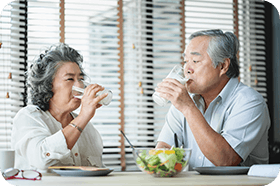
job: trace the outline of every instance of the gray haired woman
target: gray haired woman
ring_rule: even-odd
[[[18,112],[13,121],[12,140],[12,146],[15,150],[16,155],[15,162],[15,167],[21,169],[34,169],[45,170],[50,166],[59,165],[96,166],[103,167],[102,158],[103,146],[101,136],[90,121],[94,117],[96,109],[102,106],[98,102],[108,95],[106,94],[96,97],[96,93],[105,89],[97,84],[91,84],[85,90],[84,96],[81,100],[76,98],[72,95],[72,86],[79,83],[84,79],[85,75],[81,66],[83,59],[81,55],[74,49],[65,44],[60,43],[52,46],[44,53],[40,55],[30,67],[27,75],[28,79],[28,84],[30,88],[32,105],[29,105],[23,108]],[[72,112],[81,106],[79,115]]]

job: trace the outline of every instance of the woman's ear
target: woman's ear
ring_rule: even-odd
[[[224,62],[225,63],[220,63],[221,75],[226,74],[227,70],[228,71],[230,64],[230,59],[228,58],[226,58]]]

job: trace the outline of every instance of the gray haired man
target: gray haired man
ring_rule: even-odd
[[[171,79],[166,79],[158,85],[156,90],[162,97],[171,101],[172,105],[167,113],[164,125],[158,139],[157,148],[170,148],[174,143],[173,137],[175,132],[177,134],[180,146],[192,149],[192,155],[189,162],[191,171],[193,167],[210,166],[249,166],[255,164],[263,164],[268,163],[268,130],[270,126],[270,121],[268,109],[266,103],[263,98],[258,92],[238,81],[239,71],[239,63],[237,57],[239,42],[236,36],[232,33],[219,30],[207,30],[197,32],[191,35],[189,41],[184,53],[184,72],[190,79],[185,85],[181,85],[177,80]]]

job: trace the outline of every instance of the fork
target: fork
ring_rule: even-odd
[[[148,165],[146,161],[140,156],[139,155],[137,151],[136,152],[134,147],[123,132],[123,131],[120,130],[122,134],[130,145],[133,151],[140,159],[144,164],[146,169],[147,168],[149,171],[148,166]]]

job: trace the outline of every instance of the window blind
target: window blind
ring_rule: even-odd
[[[27,20],[28,24],[27,25],[28,29],[27,32],[28,40],[27,57],[28,65],[32,64],[34,60],[40,53],[44,53],[44,51],[48,49],[51,45],[59,42],[60,38],[59,32],[60,32],[59,16],[60,10],[59,4],[59,0],[28,0],[28,16]]]
[[[215,29],[220,29],[224,31],[229,31],[233,32],[234,25],[233,24],[233,0],[199,0],[195,1],[189,0],[185,0],[185,23],[186,39],[193,33],[200,30]]]
[[[151,97],[157,84],[166,76],[173,66],[182,62],[181,54],[184,50],[187,37],[193,32],[204,29],[219,29],[238,33],[241,44],[240,51],[241,81],[255,88],[265,96],[266,94],[264,33],[263,28],[263,22],[264,14],[262,1],[258,0],[243,1],[239,0],[199,0],[195,1],[187,0],[106,0],[102,1],[90,0],[77,2],[76,0],[27,0],[27,19],[28,25],[27,36],[20,37],[27,37],[27,52],[19,53],[25,50],[22,46],[23,42],[19,37],[24,30],[17,21],[7,21],[1,18],[1,36],[2,48],[0,52],[7,51],[1,58],[0,91],[4,93],[0,99],[1,110],[0,117],[4,120],[11,123],[12,117],[23,104],[17,100],[24,101],[21,97],[24,93],[24,79],[20,79],[23,72],[25,67],[20,64],[25,62],[20,56],[27,55],[27,61],[29,65],[33,62],[34,57],[51,45],[63,40],[72,47],[80,51],[84,58],[84,68],[92,83],[98,83],[113,91],[113,100],[109,106],[104,106],[97,110],[96,114],[92,121],[102,137],[104,144],[104,151],[103,160],[106,166],[115,168],[115,171],[126,170],[138,170],[133,160],[131,149],[121,136],[119,130],[123,129],[127,136],[135,147],[154,147],[160,131],[164,123],[165,116],[170,105],[165,107],[160,107],[154,103]],[[0,131],[0,144],[8,144],[11,126],[3,123],[1,118]],[[11,20],[13,16],[21,12],[20,5],[16,4],[6,9],[7,18]],[[8,104],[13,112],[3,109],[7,101],[5,97],[8,91],[11,98],[16,90],[20,92],[15,93],[15,101]],[[12,70],[13,77],[20,77],[15,83],[4,74]],[[235,26],[237,13],[233,11],[238,7],[238,27]],[[8,34],[19,29],[21,33]],[[4,45],[6,40],[9,45],[8,49],[2,50],[8,45]],[[16,63],[3,63],[8,60]],[[26,16],[21,18],[26,21]]]
[[[124,1],[124,5],[123,9],[124,13],[124,72],[125,85],[124,87],[125,93],[125,131],[127,136],[135,147],[149,147],[154,148],[160,131],[164,123],[164,117],[169,107],[160,107],[153,102],[152,95],[156,86],[168,73],[172,67],[181,62],[181,30],[180,19],[182,18],[179,0],[170,1],[164,0],[135,0],[133,1]],[[135,165],[129,144],[126,141],[126,169],[129,170],[137,169]]]
[[[83,66],[92,83],[97,83],[113,91],[113,99],[109,106],[103,106],[97,110],[95,115],[92,120],[94,126],[101,134],[103,141],[104,148],[103,153],[103,161],[106,166],[114,168],[116,171],[121,170],[120,159],[121,158],[120,149],[121,144],[119,135],[120,121],[120,82],[119,75],[120,77],[119,56],[119,41],[118,37],[120,34],[118,24],[118,5],[116,0],[96,1],[87,1],[65,0],[65,42],[82,53],[84,60]]]
[[[249,1],[238,1],[238,16],[240,48],[240,54],[239,52],[240,60],[240,80],[245,84],[252,87],[263,95],[266,101],[267,99],[267,92],[266,73],[265,42],[265,21],[264,2],[260,0],[251,0]]]
[[[193,32],[206,29],[221,29],[224,31],[228,31],[236,33],[239,37],[240,45],[239,51],[240,71],[240,81],[249,86],[252,87],[263,95],[266,101],[267,99],[266,77],[265,58],[265,41],[264,20],[265,16],[264,7],[264,2],[260,0],[251,0],[247,1],[239,0],[234,1],[232,0],[197,0],[199,1],[185,0],[185,26],[186,38],[188,38]],[[236,16],[238,17],[238,25],[233,24]],[[237,16],[234,12],[237,6]],[[236,26],[239,30],[235,30]]]
[[[27,28],[28,26],[27,33],[28,38],[27,45],[28,45],[27,50],[27,58],[28,68],[33,63],[35,59],[40,53],[44,53],[52,44],[58,43],[60,39],[60,34],[59,36],[60,30],[59,15],[60,13],[59,0],[27,0],[28,5]],[[31,98],[28,96],[28,101],[27,99],[28,104],[32,104],[31,102]],[[30,94],[28,89],[28,95]]]
[[[26,11],[25,8],[26,6],[24,2],[17,1],[13,1],[2,10],[0,21],[0,27],[1,31],[0,38],[0,148],[5,149],[11,148],[11,138],[12,120],[15,115],[20,108],[24,105],[24,96],[25,92],[24,85],[25,80],[23,75],[25,67],[25,21],[24,23]]]
[[[84,67],[92,82],[98,83],[112,90],[114,94],[112,103],[109,106],[99,109],[92,121],[101,134],[104,142],[104,152],[103,159],[105,164],[118,170],[122,170],[121,163],[120,144],[120,95],[120,79],[119,56],[120,44],[119,35],[123,34],[124,72],[124,91],[125,103],[124,101],[125,132],[128,137],[136,147],[154,147],[156,139],[164,120],[164,114],[168,108],[159,108],[152,100],[151,96],[157,83],[163,78],[174,65],[180,63],[181,50],[180,43],[180,1],[136,1],[128,0],[122,2],[123,24],[123,33],[120,34],[118,1],[104,1],[100,2],[92,1],[85,1],[82,3],[71,0],[65,0],[65,42],[81,51],[84,56]],[[125,152],[126,170],[136,170],[137,168],[134,163],[132,154],[129,146],[126,142]],[[84,34],[77,37],[77,32]],[[161,113],[160,116],[156,113]]]

